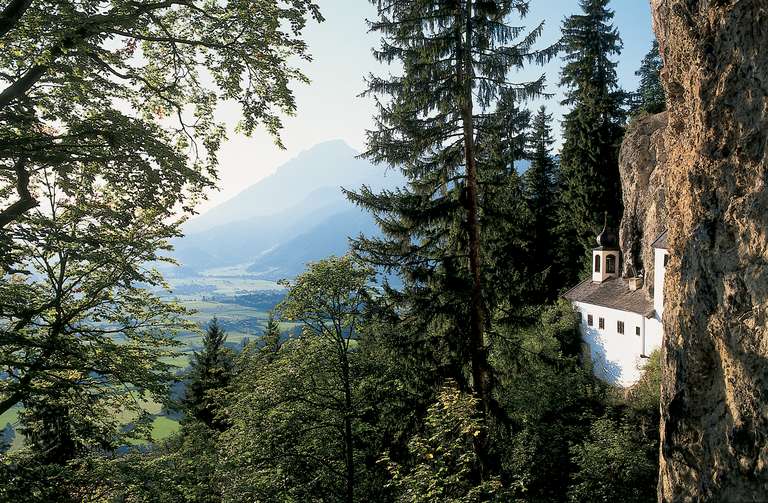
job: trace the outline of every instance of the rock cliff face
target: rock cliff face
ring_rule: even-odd
[[[652,243],[667,227],[667,211],[666,207],[663,165],[666,159],[663,148],[663,135],[667,122],[667,112],[659,114],[643,117],[631,123],[626,133],[619,156],[619,165],[622,184],[624,212],[619,235],[623,259],[623,273],[624,277],[635,276],[644,270],[645,282],[645,292],[652,297],[653,293],[654,259]]]
[[[669,101],[668,125],[664,132],[666,202],[669,213],[669,244],[672,257],[666,278],[665,338],[663,352],[662,411],[659,496],[660,501],[764,501],[768,495],[768,188],[768,5],[767,0],[651,0],[655,28],[665,65],[662,77]]]

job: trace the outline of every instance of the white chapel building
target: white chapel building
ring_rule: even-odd
[[[564,297],[572,303],[575,311],[579,314],[579,327],[584,343],[588,346],[595,374],[609,383],[625,387],[633,385],[641,376],[645,358],[661,345],[663,333],[662,318],[664,307],[663,285],[668,257],[666,231],[653,242],[654,254],[654,284],[652,301],[648,296],[644,286],[642,277],[622,278],[620,272],[621,255],[616,234],[606,227],[597,238],[598,246],[593,249],[592,276],[565,293]]]

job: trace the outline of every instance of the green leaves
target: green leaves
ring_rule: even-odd
[[[569,502],[609,502],[618,500],[638,503],[656,499],[656,484],[658,467],[649,458],[631,425],[627,424],[617,424],[608,418],[600,418],[592,424],[589,440],[573,448],[574,460],[579,469],[574,476],[574,483],[569,492]]]
[[[0,208],[0,330],[0,412],[22,401],[66,400],[66,410],[73,403],[108,402],[109,407],[93,407],[101,413],[109,408],[138,413],[144,391],[164,399],[170,375],[162,357],[171,356],[175,332],[196,329],[185,320],[185,310],[159,297],[166,284],[153,266],[180,233],[179,225],[216,180],[217,154],[227,131],[214,118],[218,104],[226,100],[238,102],[242,111],[241,130],[249,134],[262,125],[279,140],[280,119],[296,110],[290,83],[307,79],[291,65],[295,58],[309,58],[301,33],[310,19],[322,20],[316,5],[308,0],[174,0],[154,2],[45,0],[30,2],[12,0],[4,6],[0,34],[0,200],[9,203]]]
[[[416,435],[407,443],[412,462],[404,466],[384,456],[380,462],[386,464],[392,478],[389,485],[396,490],[396,501],[416,503],[439,501],[453,503],[472,503],[484,501],[509,501],[509,495],[498,478],[492,477],[484,481],[480,475],[480,462],[475,453],[474,446],[476,439],[485,433],[485,427],[479,416],[478,400],[458,390],[455,383],[447,382],[438,393],[436,402],[430,406],[425,421],[425,431],[423,435]]]
[[[308,270],[286,286],[290,287],[285,299],[277,308],[282,320],[300,322],[300,336],[280,342],[276,323],[271,316],[261,349],[252,344],[244,350],[237,363],[238,372],[227,395],[225,410],[230,427],[221,435],[222,478],[225,501],[240,501],[244,498],[260,501],[303,501],[317,499],[328,501],[348,501],[361,491],[356,484],[356,475],[363,471],[355,438],[362,412],[358,392],[364,364],[359,359],[358,345],[362,335],[363,319],[369,298],[373,272],[349,256],[329,258],[309,265]]]
[[[309,336],[305,338],[286,341],[275,355],[268,355],[251,347],[245,350],[237,362],[238,374],[234,379],[225,403],[226,415],[230,426],[219,438],[220,464],[219,471],[224,501],[235,502],[245,499],[256,501],[306,501],[315,498],[338,502],[344,491],[343,431],[344,395],[335,347],[321,338]]]
[[[348,345],[350,339],[357,336],[374,274],[371,268],[363,266],[349,255],[342,257],[331,257],[309,265],[307,271],[299,276],[294,282],[284,282],[290,289],[285,299],[278,307],[278,312],[285,321],[299,321],[315,335],[343,345]]]
[[[322,21],[317,6],[308,0],[218,1],[174,1],[150,3],[48,0],[33,2],[8,19],[2,39],[0,87],[0,193],[11,194],[21,179],[12,167],[21,159],[28,161],[31,180],[23,182],[17,194],[40,183],[44,165],[56,171],[61,192],[70,196],[85,169],[134,205],[170,216],[178,212],[191,213],[203,190],[212,186],[216,179],[217,153],[227,131],[214,118],[217,105],[226,99],[238,102],[242,111],[241,131],[249,134],[263,125],[280,144],[281,117],[295,113],[295,101],[289,86],[294,81],[307,81],[291,64],[292,58],[310,58],[300,35],[310,17]],[[0,220],[8,214],[2,209]]]

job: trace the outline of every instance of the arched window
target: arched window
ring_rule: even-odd
[[[595,255],[594,260],[595,258],[594,265],[594,272],[599,273],[601,272],[601,259],[600,255]]]
[[[614,255],[608,255],[606,258],[606,273],[612,274],[611,273],[615,274],[616,272],[616,259]]]

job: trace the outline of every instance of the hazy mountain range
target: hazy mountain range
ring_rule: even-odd
[[[180,275],[195,275],[207,270],[238,266],[239,273],[270,280],[294,276],[305,268],[306,263],[334,254],[342,254],[348,249],[348,238],[362,233],[373,234],[378,231],[371,216],[348,202],[342,194],[341,188],[356,189],[365,184],[377,189],[396,187],[403,184],[402,175],[394,170],[388,170],[357,158],[358,153],[341,140],[316,145],[277,169],[275,173],[249,187],[233,198],[188,222],[184,229],[186,236],[175,241],[175,256],[182,264]]]
[[[342,255],[348,248],[348,239],[360,234],[375,235],[378,230],[371,216],[348,202],[341,191],[341,187],[353,190],[364,184],[377,190],[404,185],[404,180],[399,171],[374,165],[357,157],[358,153],[340,139],[316,145],[277,169],[275,173],[247,188],[231,199],[188,222],[184,228],[185,236],[175,241],[175,257],[183,266],[171,274],[178,276],[195,276],[203,273],[217,276],[238,275],[268,280],[292,277],[304,270],[307,262],[318,260],[333,254]],[[527,163],[521,163],[520,170],[527,168]]]

